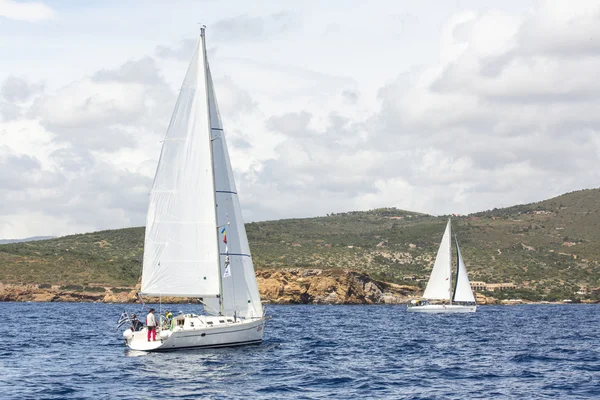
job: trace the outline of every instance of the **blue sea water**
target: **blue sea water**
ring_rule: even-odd
[[[140,306],[91,303],[0,303],[0,397],[19,399],[147,399],[152,398],[229,399],[459,399],[600,398],[600,305],[547,305],[483,306],[473,315],[427,315],[406,313],[404,306],[270,306],[268,310],[273,317],[267,324],[263,345],[224,349],[189,350],[164,353],[133,352],[125,348],[120,331],[114,329],[121,311],[139,312]],[[172,311],[198,312],[194,305],[172,305]]]

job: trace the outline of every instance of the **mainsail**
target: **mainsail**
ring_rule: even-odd
[[[424,299],[443,300],[451,300],[451,270],[452,266],[451,255],[451,223],[449,219],[446,228],[442,238],[431,274],[423,296]]]
[[[204,43],[200,39],[182,86],[163,144],[154,182],[150,195],[146,226],[141,294],[158,296],[203,297],[219,295],[218,252],[217,237],[215,231],[216,222],[213,177],[211,158],[208,100],[206,93],[206,73],[204,65]]]
[[[453,301],[458,302],[470,302],[475,303],[475,300],[466,269],[463,259],[461,255],[457,240],[456,239],[457,253],[457,259],[458,257],[457,266],[457,275],[454,294]]]

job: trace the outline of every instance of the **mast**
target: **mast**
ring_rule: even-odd
[[[454,289],[451,299],[451,301],[453,301],[456,295],[456,293],[458,285],[458,280],[460,269],[460,256],[457,238],[455,234],[455,239],[457,250],[457,271],[456,275],[457,275],[455,282]]]
[[[451,287],[452,271],[452,260],[451,239],[451,220],[450,217],[448,222],[449,228],[449,230],[450,242],[448,247],[449,257],[448,256],[449,263],[448,267],[449,271],[448,277],[449,281],[448,284],[449,304],[451,305],[453,300],[453,296]]]
[[[208,136],[212,169],[213,193],[215,207],[214,210],[216,224],[215,229],[217,252],[216,251],[218,270],[219,294],[219,315],[222,315],[224,310],[223,299],[223,289],[222,274],[220,258],[218,223],[216,191],[216,183],[214,167],[213,143],[212,132],[212,125],[210,109],[209,87],[208,76],[208,66],[205,36],[205,26],[202,24],[201,31],[201,36],[203,51],[203,60],[202,67],[204,68],[205,86],[205,92],[207,108],[209,138]]]

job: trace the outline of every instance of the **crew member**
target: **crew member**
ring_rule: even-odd
[[[155,309],[151,308],[148,313],[146,319],[147,330],[148,332],[147,337],[148,341],[151,341],[151,337],[152,337],[152,341],[156,341],[156,320],[154,314],[154,310]]]
[[[165,329],[170,329],[172,320],[172,314],[168,309],[165,313],[165,317],[164,326]]]
[[[142,330],[143,324],[136,316],[137,315],[133,313],[132,312],[130,322],[131,320],[131,330],[135,332],[138,331]]]

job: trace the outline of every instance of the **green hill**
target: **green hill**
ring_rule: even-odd
[[[516,291],[506,292],[504,296],[518,296],[540,299],[542,295],[549,300],[569,297],[581,287],[595,288],[600,286],[600,189],[573,192],[541,202],[453,217],[453,229],[459,240],[471,281],[513,282],[521,288]],[[348,268],[366,272],[377,279],[400,283],[415,279],[422,285],[427,280],[448,215],[438,217],[390,208],[369,211],[332,214],[325,217],[258,222],[246,224],[251,248],[257,268],[307,267],[316,268]],[[0,245],[0,282],[75,285],[100,284],[118,286],[134,285],[140,276],[143,245],[143,228],[129,228],[69,236],[41,241]]]

